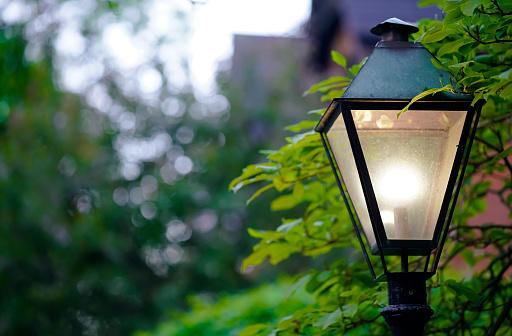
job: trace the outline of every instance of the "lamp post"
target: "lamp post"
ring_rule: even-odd
[[[412,104],[406,113],[397,115],[414,97],[425,89],[439,87],[440,82],[448,82],[451,76],[448,72],[435,68],[432,63],[433,56],[419,43],[408,42],[408,35],[417,32],[418,28],[396,18],[392,18],[372,28],[371,32],[383,38],[341,98],[333,100],[320,121],[316,129],[320,134],[367,263],[375,281],[388,281],[389,304],[381,313],[391,328],[393,335],[419,336],[433,313],[426,300],[426,280],[435,274],[462,181],[480,112],[480,104],[471,107],[472,95],[445,92],[426,97]],[[370,255],[379,256],[385,273],[377,277],[370,261]],[[415,265],[421,264],[421,268],[409,269],[410,258],[415,258]]]

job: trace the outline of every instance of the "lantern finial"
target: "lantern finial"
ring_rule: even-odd
[[[419,31],[417,27],[397,18],[390,18],[381,23],[370,30],[371,33],[378,36],[382,36],[382,41],[408,41],[408,36]]]

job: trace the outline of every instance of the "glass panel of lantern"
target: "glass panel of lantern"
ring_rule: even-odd
[[[398,110],[352,110],[351,114],[354,121],[386,234],[388,240],[432,240],[437,221],[466,116],[467,111],[429,111],[411,110],[403,114],[397,119]],[[370,246],[374,246],[376,242],[363,192],[343,118],[340,114],[326,134],[330,146],[340,171],[341,175]]]

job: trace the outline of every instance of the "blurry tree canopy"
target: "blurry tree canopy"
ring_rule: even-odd
[[[222,93],[199,96],[191,86],[188,73],[187,16],[193,5],[187,1],[175,1],[18,0],[0,2],[0,142],[0,335],[127,335],[136,330],[152,329],[167,310],[186,306],[185,298],[196,291],[211,296],[216,292],[231,292],[266,278],[240,274],[241,257],[250,253],[251,239],[242,233],[247,222],[254,227],[267,228],[280,214],[265,216],[268,211],[265,202],[246,210],[244,203],[249,196],[244,189],[237,196],[228,190],[229,180],[241,170],[244,163],[259,158],[257,148],[269,145],[270,136],[254,141],[243,138],[253,122],[263,123],[270,130],[284,120],[277,112],[285,93],[276,91],[273,104],[265,106],[266,116],[245,117]],[[221,87],[227,85],[222,76],[219,81]]]
[[[459,1],[425,0],[420,5],[439,5],[446,13],[442,21],[424,20],[419,23],[420,31],[416,36],[437,58],[434,65],[452,72],[455,83],[446,83],[438,91],[454,91],[455,86],[475,96],[475,100],[486,99],[456,213],[451,224],[449,244],[445,248],[438,272],[428,283],[428,302],[435,312],[424,335],[508,335],[512,329],[512,244],[512,226],[509,221],[512,216],[512,167],[509,157],[511,153],[512,59],[512,2],[496,0],[463,0]],[[265,184],[253,197],[274,189],[282,193],[271,202],[272,210],[279,211],[300,207],[305,210],[301,217],[285,217],[275,230],[250,229],[249,233],[260,240],[249,257],[244,260],[243,267],[255,266],[268,259],[272,264],[277,264],[296,254],[318,258],[332,253],[338,257],[336,261],[322,269],[313,269],[297,277],[294,286],[310,293],[316,301],[277,322],[262,327],[248,326],[242,335],[387,335],[391,333],[379,313],[387,303],[387,289],[383,283],[373,281],[362,255],[358,241],[354,237],[353,230],[318,134],[313,131],[316,121],[304,121],[287,128],[298,133],[287,139],[287,144],[277,150],[267,152],[267,162],[248,165],[230,187],[237,189],[257,182]],[[356,65],[347,70],[349,77],[333,77],[313,86],[307,93],[321,92],[323,102],[341,96],[350,81],[357,73],[361,65]],[[501,207],[509,212],[508,220],[471,224],[470,219],[486,211],[488,196],[495,196]],[[346,60],[334,51],[332,59],[345,68]],[[314,111],[320,115],[324,110]]]
[[[176,311],[171,314],[168,322],[162,324],[153,331],[136,333],[135,336],[148,336],[152,335],[159,336],[173,335],[188,336],[228,336],[245,335],[241,333],[249,324],[253,324],[252,330],[263,330],[272,322],[277,323],[282,316],[291,314],[312,302],[312,297],[303,291],[299,292],[290,291],[290,281],[286,279],[280,279],[274,283],[263,284],[257,288],[239,294],[222,296],[217,300],[213,300],[209,297],[202,294],[190,296],[188,302],[191,308],[191,312]],[[289,299],[283,301],[282,297],[283,293],[288,293]]]

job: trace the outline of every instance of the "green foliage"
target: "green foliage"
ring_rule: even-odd
[[[0,96],[6,118],[1,122],[0,139],[2,146],[0,152],[1,177],[0,182],[0,247],[2,258],[0,289],[1,334],[56,335],[75,334],[80,330],[103,330],[116,333],[145,325],[142,321],[155,311],[141,293],[147,282],[159,281],[139,257],[130,228],[122,225],[130,220],[111,199],[115,184],[105,172],[112,163],[112,149],[102,146],[109,141],[109,136],[96,138],[77,130],[82,128],[84,120],[80,112],[83,106],[77,96],[60,92],[53,87],[51,62],[47,59],[37,63],[30,63],[23,57],[26,45],[20,26],[13,26],[0,32],[0,67],[10,73],[0,78],[2,89]],[[141,318],[135,322],[128,319],[133,314],[140,314]],[[117,323],[111,320],[112,312],[117,312]],[[65,121],[66,127],[56,122],[59,117]]]
[[[188,73],[180,48],[188,37],[182,6],[169,2],[156,10],[154,1],[111,1],[81,0],[44,1],[29,0],[0,2],[0,142],[0,312],[0,335],[128,335],[135,330],[150,330],[166,310],[186,306],[186,297],[195,292],[235,291],[265,279],[240,274],[238,256],[249,254],[253,238],[242,234],[247,223],[256,228],[266,227],[273,217],[264,206],[243,207],[250,190],[242,190],[237,196],[228,190],[229,179],[240,171],[245,164],[259,157],[257,148],[268,145],[273,136],[266,131],[264,139],[249,140],[240,136],[250,134],[251,126],[285,125],[284,117],[277,117],[284,90],[274,90],[274,103],[267,106],[264,117],[230,112],[228,108],[239,109],[241,104],[220,94],[198,102],[187,79],[173,74]],[[162,78],[161,86],[150,93],[139,81],[148,70],[152,80]],[[172,23],[171,32],[148,18],[149,11],[165,16],[161,22]],[[129,47],[133,41],[134,52],[119,52],[116,42]],[[128,54],[128,64],[118,61],[122,53]],[[178,169],[180,159],[190,168],[185,171]],[[174,82],[185,81],[182,88]]]
[[[416,99],[441,91],[472,93],[476,100],[485,99],[482,116],[466,175],[466,181],[460,195],[450,234],[437,275],[428,284],[429,302],[436,313],[426,331],[427,335],[506,335],[512,328],[510,314],[512,310],[510,270],[512,266],[512,226],[508,223],[469,224],[468,220],[487,211],[487,195],[497,196],[501,207],[512,213],[512,166],[509,160],[511,136],[512,70],[512,3],[498,0],[466,0],[458,1],[426,0],[419,5],[440,5],[446,14],[442,22],[424,20],[420,22],[420,31],[416,36],[439,60],[432,60],[435,66],[450,71],[454,77],[453,83],[440,83],[441,88],[433,88],[417,95]],[[277,211],[299,207],[305,211],[299,218],[285,218],[275,230],[249,230],[250,235],[260,240],[242,266],[260,265],[267,258],[275,265],[294,253],[315,257],[334,252],[339,259],[322,270],[312,270],[295,283],[305,283],[306,290],[314,296],[316,303],[306,306],[278,324],[274,324],[272,331],[263,331],[257,327],[246,329],[245,335],[386,335],[390,333],[378,312],[386,303],[385,288],[379,283],[374,283],[361,257],[359,245],[352,232],[352,228],[318,136],[313,130],[315,122],[302,122],[287,128],[298,134],[288,138],[286,145],[275,151],[265,151],[268,162],[250,165],[231,184],[231,189],[236,191],[248,184],[266,182],[250,200],[267,190],[274,189],[280,193],[271,203],[272,210]],[[351,77],[333,77],[311,87],[305,94],[320,92],[322,101],[338,98],[362,65],[357,65],[346,71]],[[333,53],[333,58],[337,64],[346,68],[346,62],[338,53]],[[462,275],[460,268],[467,269]]]
[[[474,94],[475,101],[482,98],[488,101],[498,102],[509,101],[512,97],[510,60],[512,56],[510,47],[512,32],[510,28],[512,22],[511,11],[511,4],[505,1],[483,0],[470,0],[461,2],[445,1],[438,1],[446,14],[446,18],[441,22],[425,20],[421,29],[418,40],[424,43],[433,53],[439,61],[438,66],[451,71],[454,75],[457,82],[457,86],[465,92]]]
[[[243,336],[262,335],[270,329],[272,324],[278,324],[280,319],[284,316],[290,315],[304,306],[312,303],[311,297],[305,293],[304,288],[297,288],[288,298],[283,298],[283,293],[287,291],[290,285],[289,281],[281,280],[274,284],[266,284],[245,293],[231,296],[225,295],[216,300],[206,295],[197,294],[189,299],[191,311],[187,313],[182,311],[177,311],[170,314],[169,318],[171,322],[164,324],[151,333],[138,332],[134,336],[158,336],[162,335],[185,336],[222,336],[239,335]]]

